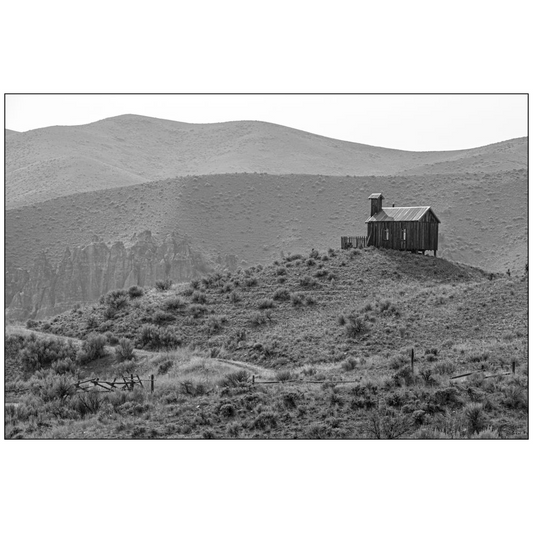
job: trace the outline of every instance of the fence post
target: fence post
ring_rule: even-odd
[[[151,385],[150,386],[152,395],[154,391],[154,377],[153,373],[150,377],[150,381]]]
[[[134,378],[133,374],[129,375],[131,376],[131,388],[133,391],[134,387]]]
[[[411,351],[411,368],[413,376],[414,376],[414,348],[412,348]]]
[[[252,383],[254,386],[255,382],[255,375],[252,375]]]
[[[516,364],[516,363],[514,360],[512,363],[512,373],[515,374]]]

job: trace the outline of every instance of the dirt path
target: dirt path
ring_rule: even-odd
[[[25,336],[29,336],[32,334],[39,338],[60,340],[65,341],[71,341],[77,346],[81,346],[83,341],[77,338],[53,334],[31,330],[22,326],[7,325],[5,332],[6,335],[13,334],[17,334]],[[220,358],[216,358],[215,360],[238,368],[244,369],[256,374],[260,374],[271,373],[271,370],[255,365],[243,362]],[[139,349],[134,349],[134,353],[136,357],[146,360],[153,357],[161,355],[162,352],[155,352]],[[109,348],[114,352],[114,347],[108,347]]]

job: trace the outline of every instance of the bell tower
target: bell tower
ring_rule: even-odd
[[[384,197],[382,193],[374,193],[369,196],[369,198],[367,198],[371,200],[371,204],[370,215],[371,217],[378,213],[382,210],[382,201]]]

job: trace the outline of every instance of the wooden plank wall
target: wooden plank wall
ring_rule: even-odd
[[[430,222],[424,222],[410,221],[408,222],[378,222],[368,223],[368,245],[382,248],[386,248],[412,250],[438,250],[438,223]],[[403,242],[401,238],[403,229],[407,230],[405,246],[402,246]],[[385,229],[389,229],[389,240],[385,240]]]

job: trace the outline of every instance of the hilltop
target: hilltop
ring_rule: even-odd
[[[26,411],[14,408],[7,411],[8,435],[78,437],[214,437],[397,438],[403,436],[423,438],[514,438],[527,436],[527,279],[492,275],[481,270],[438,258],[370,249],[348,251],[333,250],[290,256],[275,263],[225,274],[215,273],[182,285],[157,284],[157,288],[113,291],[94,305],[75,308],[50,320],[28,323],[37,331],[87,340],[77,356],[75,344],[63,350],[79,362],[54,363],[56,370],[30,375],[27,370],[40,366],[37,360],[17,357],[17,346],[38,347],[17,336],[10,338],[6,365],[10,382],[32,380],[36,387],[40,379],[48,394],[27,404],[51,422],[38,429],[25,421]],[[143,391],[115,394],[94,404],[67,396],[63,408],[54,400],[59,368],[66,384],[72,371],[83,377],[155,373],[157,394],[152,397]],[[98,355],[88,351],[97,334],[108,347]],[[126,361],[119,358],[129,341],[136,349]],[[251,385],[252,373],[259,381],[272,380],[282,382],[277,385]],[[415,349],[415,375],[409,365],[409,350]],[[514,361],[518,373],[506,375]],[[52,413],[64,421],[58,426]],[[456,381],[453,376],[471,374]]]
[[[212,124],[190,124],[134,115],[123,115],[80,126],[54,126],[6,136],[6,204],[9,209],[86,191],[97,190],[185,176],[232,173],[305,174],[338,176],[355,175],[431,174],[509,171],[526,167],[526,138],[518,138],[474,149],[436,152],[410,152],[332,139],[287,127],[259,121],[241,121]]]

